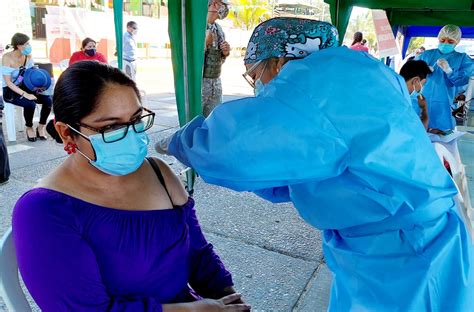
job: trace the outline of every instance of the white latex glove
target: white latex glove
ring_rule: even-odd
[[[155,150],[160,154],[170,155],[168,153],[168,148],[171,141],[173,137],[173,135],[170,136],[159,141],[155,144]]]
[[[445,59],[441,58],[437,60],[437,65],[448,75],[452,73],[453,71],[449,64]]]

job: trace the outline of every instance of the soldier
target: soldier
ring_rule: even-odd
[[[218,19],[222,19],[226,18],[228,11],[227,0],[209,0],[207,21],[208,21],[206,34],[205,51],[202,92],[202,104],[203,114],[206,118],[218,104],[222,104],[222,86],[220,77],[222,65],[227,57],[230,53],[230,46],[225,40],[225,36],[221,26],[215,22]]]

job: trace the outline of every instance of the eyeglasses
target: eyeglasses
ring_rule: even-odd
[[[141,116],[134,120],[127,123],[121,124],[117,124],[104,127],[99,129],[80,123],[78,125],[85,128],[96,132],[101,134],[103,139],[105,143],[111,143],[116,142],[125,138],[131,125],[133,129],[136,133],[144,132],[149,129],[153,126],[154,122],[155,113],[150,110],[146,108],[142,108],[147,114]]]
[[[249,69],[244,73],[242,74],[243,78],[247,81],[252,88],[255,88],[255,82],[253,77],[252,79],[252,75],[258,67],[262,62],[263,61],[258,61]],[[265,63],[260,76],[260,79],[266,69],[267,63],[265,59]]]

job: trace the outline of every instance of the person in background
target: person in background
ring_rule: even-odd
[[[416,56],[423,54],[426,50],[424,46],[419,47],[421,48],[416,49],[415,54],[416,52]]]
[[[96,45],[97,45],[96,41],[88,37],[82,41],[81,47],[81,51],[74,52],[71,57],[69,61],[69,65],[71,65],[79,61],[88,60],[95,60],[106,64],[107,62],[107,58],[102,54],[96,50]]]
[[[62,144],[69,157],[35,187],[23,195],[16,204],[13,213],[12,227],[19,269],[27,288],[42,311],[194,311],[198,312],[217,311],[242,311],[250,309],[235,292],[231,275],[204,236],[197,218],[193,199],[189,197],[178,179],[163,160],[146,157],[149,140],[146,131],[152,127],[155,114],[141,104],[140,94],[135,83],[119,69],[94,61],[83,61],[72,65],[60,76],[54,92],[55,121],[48,124],[48,133]]]
[[[404,79],[406,83],[408,90],[410,94],[412,106],[414,110],[420,118],[426,130],[428,130],[428,125],[429,121],[428,110],[426,100],[423,96],[422,93],[423,86],[426,82],[427,78],[432,72],[428,65],[423,61],[410,60],[405,63],[400,70],[400,74]]]
[[[9,159],[5,138],[3,132],[2,122],[3,120],[3,115],[4,103],[3,99],[2,90],[0,90],[0,185],[8,182],[10,174]],[[4,46],[0,42],[0,58],[2,57],[4,50]]]
[[[136,37],[138,30],[138,24],[134,21],[129,21],[126,26],[126,31],[123,36],[123,60],[131,64],[129,65],[123,66],[125,72],[134,82],[136,78],[137,66],[136,62],[137,58],[137,48]]]
[[[438,35],[439,44],[437,49],[427,50],[416,58],[424,61],[434,69],[432,74],[424,87],[423,94],[429,104],[428,109],[428,113],[430,117],[429,128],[435,128],[443,131],[455,128],[455,120],[452,114],[452,107],[454,100],[456,89],[467,84],[470,76],[474,76],[474,61],[465,53],[460,53],[455,51],[455,47],[461,39],[462,34],[460,28],[455,25],[448,24],[441,29]]]
[[[368,47],[367,47],[362,43],[363,39],[364,41],[362,32],[355,32],[353,37],[353,41],[350,47],[350,49],[358,51],[369,52]]]
[[[417,116],[413,113],[406,84],[402,77],[370,55],[338,46],[339,40],[336,28],[329,23],[306,19],[280,17],[267,20],[255,28],[247,48],[244,77],[255,88],[256,96],[231,101],[217,107],[207,119],[198,116],[170,137],[155,146],[158,152],[171,154],[184,164],[195,169],[204,181],[240,191],[251,191],[272,202],[292,202],[304,220],[322,231],[324,256],[333,278],[328,311],[474,311],[474,249],[466,226],[458,213],[454,197],[458,193],[455,184],[439,159]]]
[[[218,104],[222,104],[222,85],[220,76],[221,74],[222,65],[227,57],[230,53],[230,46],[225,40],[225,35],[220,25],[215,21],[218,19],[224,19],[228,13],[227,1],[219,0],[209,0],[208,5],[207,26],[205,46],[205,53],[203,73],[202,92],[202,106],[203,114],[206,118]]]
[[[30,39],[27,35],[20,33],[16,33],[12,38],[11,43],[7,48],[12,47],[14,50],[3,55],[2,60],[2,73],[3,99],[7,102],[23,107],[26,130],[26,134],[28,141],[34,142],[37,138],[43,141],[47,139],[45,126],[52,107],[52,100],[51,96],[41,94],[37,93],[33,94],[24,90],[20,87],[23,80],[25,71],[34,66],[34,61],[32,57],[32,48],[30,44]],[[42,104],[39,123],[35,133],[33,129],[33,118],[35,110],[37,104]]]

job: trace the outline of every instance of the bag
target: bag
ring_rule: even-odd
[[[17,77],[12,82],[13,84],[17,84],[17,86],[21,89],[27,92],[31,92],[31,91],[27,89],[25,90],[26,87],[25,87],[23,83],[23,78],[26,70],[26,66],[27,58],[25,55],[25,60],[23,65],[19,68],[19,73]],[[8,87],[3,87],[3,97],[5,102],[9,102],[10,103],[14,101],[17,96],[21,96],[19,95]],[[16,83],[19,82],[19,84]]]

